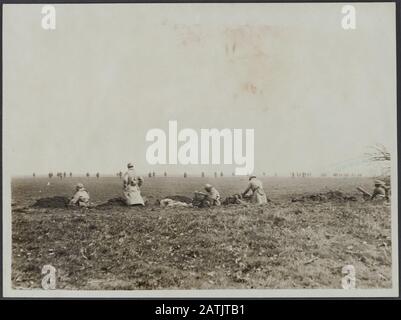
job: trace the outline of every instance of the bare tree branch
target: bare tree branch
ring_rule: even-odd
[[[388,152],[385,146],[381,144],[377,144],[369,148],[374,149],[370,152],[365,153],[369,161],[377,162],[380,161],[385,161],[389,162],[391,160],[391,156],[390,152]]]

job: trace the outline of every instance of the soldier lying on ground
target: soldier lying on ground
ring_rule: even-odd
[[[192,202],[192,198],[184,196],[178,195],[174,195],[172,196],[167,196],[160,200],[156,200],[155,204],[158,205],[163,208],[168,207],[193,207]]]
[[[193,207],[192,203],[188,203],[175,200],[169,198],[165,198],[159,201],[160,205],[160,207],[164,208],[167,207]]]
[[[242,195],[240,194],[235,194],[233,195],[228,197],[224,200],[222,204],[224,205],[228,205],[233,204],[238,205],[243,204],[247,204],[247,202],[243,200]]]

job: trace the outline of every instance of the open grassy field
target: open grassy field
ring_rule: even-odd
[[[150,205],[144,208],[102,204],[122,194],[122,182],[118,177],[50,179],[49,178],[15,178],[12,182],[12,279],[14,288],[41,288],[41,266],[49,264],[57,268],[57,289],[211,289],[234,288],[341,288],[342,266],[353,264],[356,271],[356,287],[361,288],[391,288],[391,230],[390,207],[381,203],[365,202],[355,189],[359,185],[370,191],[372,187],[372,178],[262,178],[267,194],[274,201],[263,206],[235,205],[207,209],[183,208],[162,209],[152,203],[164,196],[176,194],[190,196],[207,182],[215,185],[223,197],[242,191],[247,186],[247,178],[232,177],[218,178],[184,178],[162,177],[146,179],[141,192],[150,200]],[[71,197],[75,184],[80,181],[84,183],[97,207],[88,210],[70,209],[60,206],[34,207],[36,200],[58,196]],[[356,197],[352,199],[331,197],[328,191],[341,191],[343,195]],[[325,197],[315,198],[306,197],[322,193]],[[292,201],[306,195],[304,201]]]

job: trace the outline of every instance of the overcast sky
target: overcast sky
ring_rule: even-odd
[[[119,5],[56,5],[56,30],[48,31],[41,28],[41,5],[4,5],[3,10],[3,139],[7,168],[13,174],[46,173],[50,171],[95,172],[114,173],[125,168],[127,162],[134,162],[139,172],[156,171],[182,172],[219,171],[232,172],[234,166],[149,166],[144,155],[150,143],[145,141],[147,130],[154,128],[168,129],[168,120],[178,120],[178,129],[193,128],[198,132],[202,128],[255,128],[255,172],[287,174],[292,171],[368,173],[369,168],[360,160],[369,145],[383,143],[395,153],[396,137],[396,86],[395,5],[391,3],[355,4],[357,23],[356,30],[344,30],[341,26],[341,4],[321,4]]]

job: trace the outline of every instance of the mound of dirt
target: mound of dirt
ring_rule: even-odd
[[[113,206],[121,206],[126,207],[126,205],[125,200],[121,197],[116,197],[118,198],[113,198],[108,200],[107,202],[98,205],[95,207],[100,209],[104,208],[109,208]]]
[[[337,201],[341,202],[348,201],[357,201],[357,198],[354,196],[349,196],[340,191],[328,191],[330,192],[305,195],[303,196],[298,198],[294,198],[293,197],[292,202],[296,202],[315,201],[321,202],[332,201]]]
[[[32,206],[33,207],[46,208],[63,208],[67,207],[69,202],[69,198],[61,196],[54,196],[56,197],[42,198],[37,200]]]

